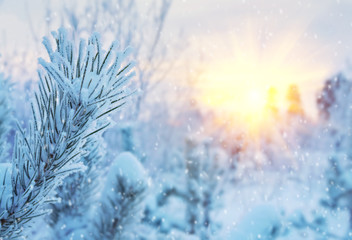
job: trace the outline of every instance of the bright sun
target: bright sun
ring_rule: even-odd
[[[267,44],[263,46],[260,40],[253,38],[253,34],[243,34],[238,38],[233,37],[232,42],[232,49],[222,56],[218,56],[211,64],[206,66],[199,82],[199,87],[201,91],[200,102],[204,103],[216,111],[226,112],[234,117],[243,119],[252,125],[257,125],[261,123],[263,118],[263,114],[269,101],[280,109],[285,108],[285,97],[287,92],[288,86],[294,83],[301,87],[301,92],[307,91],[313,85],[324,78],[330,70],[329,66],[325,66],[316,62],[309,44],[298,44],[300,32],[291,32],[286,34],[281,34],[277,39],[273,39]],[[274,101],[268,93],[269,88],[274,88],[276,93],[276,97]]]
[[[262,111],[266,101],[265,99],[265,95],[262,93],[264,92],[259,90],[261,89],[251,89],[249,90],[244,102],[244,105],[246,105],[248,109],[248,112],[253,113]]]

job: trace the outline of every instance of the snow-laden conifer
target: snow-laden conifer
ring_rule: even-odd
[[[93,230],[94,239],[136,239],[136,233],[134,231],[138,223],[142,218],[141,209],[141,204],[144,199],[147,188],[147,177],[144,168],[135,156],[127,151],[119,155],[112,164],[106,179],[104,189],[101,195],[101,202],[97,214]],[[128,228],[133,226],[133,228]]]
[[[92,197],[95,192],[97,184],[95,180],[99,176],[98,167],[104,154],[103,140],[102,135],[103,131],[100,131],[89,138],[89,140],[83,146],[84,153],[82,156],[82,162],[87,170],[74,173],[69,175],[60,186],[56,189],[57,195],[56,195],[61,201],[51,204],[52,212],[50,216],[51,220],[50,223],[54,231],[53,235],[57,236],[57,239],[63,238],[67,238],[73,231],[70,226],[66,225],[67,219],[75,220],[80,222],[80,228],[87,228],[87,219],[89,219],[86,215],[89,211],[92,201]],[[120,64],[123,59],[128,52],[120,53],[116,51],[116,46],[112,45],[105,57],[101,56],[101,44],[97,35],[94,35],[90,40],[90,44],[96,50],[90,54],[93,56],[92,61],[102,62],[109,61],[109,58],[116,54],[116,60],[114,64]],[[124,93],[123,87],[128,77],[124,76],[122,79],[119,72],[113,73],[118,76],[117,89],[121,90],[115,93],[117,98],[118,107],[124,103],[124,99],[128,93]],[[91,63],[90,69],[87,74],[91,74],[95,75],[101,71],[99,64]],[[130,64],[129,64],[118,70],[120,71],[129,72]],[[70,63],[69,68],[74,70],[76,62]],[[48,40],[45,40],[45,43],[48,47],[49,55],[51,51]],[[99,121],[99,127],[104,127],[105,123]],[[108,89],[116,86],[109,86],[107,83],[104,87]],[[89,84],[95,88],[96,83],[93,81]],[[107,101],[114,100],[115,96],[113,96]],[[95,89],[95,93],[99,93],[99,89]],[[61,227],[65,226],[64,231]],[[94,89],[91,94],[94,94]],[[78,226],[71,226],[75,228]]]
[[[39,71],[39,88],[31,105],[33,116],[28,128],[26,131],[20,128],[16,136],[11,169],[6,169],[2,183],[0,195],[0,221],[1,225],[0,238],[11,239],[20,235],[22,230],[34,218],[46,213],[43,209],[43,204],[52,202],[52,190],[61,184],[64,178],[71,173],[84,170],[84,166],[79,160],[87,154],[84,147],[95,140],[95,135],[108,127],[112,123],[108,117],[110,113],[124,105],[128,94],[125,89],[125,85],[133,74],[129,71],[133,68],[131,63],[124,65],[123,60],[127,52],[116,52],[116,43],[113,43],[107,52],[102,51],[98,35],[94,34],[89,40],[87,44],[82,39],[77,52],[73,42],[68,39],[65,30],[61,29],[53,34],[56,47],[52,48],[49,40],[45,37],[43,42],[49,55],[50,61],[38,60],[43,67]],[[7,175],[11,173],[11,184],[6,184]]]

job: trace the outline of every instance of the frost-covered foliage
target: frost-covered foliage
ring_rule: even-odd
[[[326,174],[327,180],[327,191],[328,195],[326,199],[321,202],[326,206],[330,207],[335,209],[339,207],[342,208],[352,209],[351,201],[352,197],[352,177],[348,169],[352,169],[351,163],[348,159],[346,154],[339,154],[329,158],[329,169]],[[352,217],[351,219],[351,230],[352,228]]]
[[[336,151],[343,151],[351,156],[351,143],[352,138],[350,133],[352,128],[351,122],[352,120],[352,111],[351,107],[352,99],[352,82],[341,73],[326,81],[323,88],[318,96],[317,102],[320,116],[322,121],[323,134],[328,138],[331,150]]]
[[[27,131],[20,129],[16,136],[12,166],[6,172],[5,176],[11,175],[11,185],[2,180],[1,211],[0,215],[1,221],[0,238],[14,238],[21,235],[23,228],[28,226],[32,219],[46,213],[43,209],[44,204],[53,202],[52,194],[54,189],[61,184],[63,179],[71,173],[87,169],[84,165],[80,163],[80,159],[86,155],[86,146],[95,140],[95,136],[112,124],[108,117],[110,113],[124,105],[128,93],[123,89],[131,75],[130,70],[133,64],[122,65],[123,56],[127,53],[115,53],[116,42],[112,45],[107,53],[103,53],[99,41],[99,37],[96,33],[88,40],[88,46],[82,39],[77,52],[73,43],[68,38],[65,30],[61,29],[57,32],[52,33],[56,43],[56,48],[52,49],[49,40],[45,38],[43,42],[49,54],[50,62],[40,59],[39,61],[43,68],[39,70],[39,90],[35,95],[35,101],[31,104],[33,116]]]
[[[201,222],[199,214],[200,210],[201,203],[200,180],[201,167],[200,163],[201,159],[200,153],[197,149],[197,143],[192,139],[187,139],[186,142],[185,157],[187,177],[186,180],[187,187],[186,187],[187,211],[186,217],[187,225],[186,231],[191,234],[194,234],[199,231],[200,224]]]
[[[77,235],[77,231],[84,232],[88,225],[90,209],[92,202],[94,202],[99,184],[99,176],[102,171],[99,168],[104,152],[101,145],[105,144],[103,140],[97,133],[97,138],[86,144],[82,147],[88,152],[81,159],[86,168],[86,170],[70,174],[56,190],[56,196],[60,200],[50,205],[52,210],[49,216],[50,218],[49,222],[53,232],[52,234],[57,239],[66,238],[70,236],[71,238]],[[69,222],[75,222],[78,224],[66,224]]]
[[[323,162],[316,161],[316,168],[321,164],[324,170],[320,175],[318,182],[319,186],[322,181],[324,187],[315,201],[315,205],[314,211],[310,212],[305,209],[296,212],[292,222],[292,229],[297,229],[288,235],[286,239],[294,239],[298,236],[303,236],[310,239],[349,239],[352,232],[352,214],[351,196],[352,182],[351,173],[352,169],[351,160],[351,136],[350,132],[351,126],[351,111],[350,106],[352,102],[351,88],[352,84],[343,74],[339,74],[327,80],[318,96],[317,101],[319,116],[319,132],[315,138],[311,138],[315,143],[320,142],[314,146],[320,145],[323,149]],[[298,133],[297,137],[303,137],[302,133]]]
[[[350,112],[348,105],[350,104],[352,96],[351,91],[352,87],[352,83],[341,73],[325,81],[324,87],[323,88],[318,96],[317,101],[318,108],[320,116],[324,119],[328,119],[333,125],[337,125],[344,122],[349,120]]]
[[[122,52],[117,52],[117,43],[113,43],[108,51],[105,53],[101,46],[100,40],[98,35],[94,35],[89,39],[87,47],[81,40],[78,56],[70,54],[65,54],[65,48],[69,49],[73,48],[72,44],[64,39],[57,42],[57,52],[61,52],[61,57],[65,64],[63,69],[66,69],[66,77],[75,84],[78,91],[76,95],[85,95],[85,103],[78,104],[86,104],[88,113],[90,109],[96,111],[100,108],[96,125],[98,131],[86,141],[82,147],[82,163],[86,166],[86,171],[71,174],[65,179],[63,184],[56,189],[56,196],[61,199],[59,203],[52,204],[51,224],[53,228],[61,234],[66,231],[71,233],[70,226],[67,226],[66,230],[62,232],[62,218],[69,218],[82,217],[88,210],[91,204],[91,199],[94,194],[97,183],[94,179],[98,176],[98,170],[99,162],[104,154],[103,148],[102,130],[111,124],[111,120],[108,121],[104,120],[104,115],[118,109],[125,104],[125,99],[130,94],[126,91],[125,86],[132,74],[129,73],[132,66],[131,62],[123,65],[128,51]],[[44,39],[44,44],[46,45],[49,56],[53,55],[53,51],[50,47],[48,39]],[[57,233],[56,236],[63,236]],[[91,107],[99,107],[96,109]]]
[[[326,173],[328,199],[322,199],[324,205],[335,209],[339,207],[343,208],[347,208],[349,212],[352,212],[352,206],[344,203],[350,202],[350,195],[352,179],[350,178],[352,167],[350,163],[351,161],[351,146],[352,140],[351,131],[352,111],[351,113],[352,96],[351,92],[352,88],[352,83],[341,74],[338,75],[326,81],[323,89],[317,100],[321,116],[325,118],[325,123],[323,126],[325,134],[329,139],[330,147],[333,153],[329,158],[328,161],[329,162]],[[352,221],[350,227],[352,230]]]
[[[101,196],[101,202],[98,208],[98,216],[95,217],[95,221],[92,233],[95,239],[136,239],[138,235],[138,231],[136,230],[142,218],[142,208],[141,203],[145,196],[148,185],[147,181],[147,177],[144,169],[140,162],[129,152],[123,152],[113,162],[111,166],[105,182],[105,186]]]
[[[135,83],[137,88],[143,90],[136,96],[135,107],[132,111],[124,113],[135,120],[142,111],[150,110],[146,105],[146,96],[150,94],[160,82],[165,82],[167,73],[169,73],[176,61],[170,58],[170,41],[164,41],[163,31],[172,0],[155,0],[143,3],[138,1],[110,0],[103,0],[101,1],[87,1],[83,2],[69,1],[63,1],[58,4],[50,3],[46,4],[46,13],[44,21],[46,25],[44,28],[51,29],[59,24],[65,26],[70,27],[73,39],[77,39],[90,33],[96,31],[101,32],[105,39],[115,39],[124,46],[134,46],[133,58],[139,62],[135,69],[137,74]],[[31,28],[33,35],[41,30],[39,26],[32,25]],[[156,99],[150,98],[148,96],[148,100],[154,103]]]
[[[147,201],[147,206],[145,212],[144,222],[156,228],[166,236],[171,236],[175,230],[188,234],[188,236],[203,239],[211,239],[214,235],[215,230],[219,227],[218,222],[213,219],[213,213],[219,206],[219,199],[222,194],[222,190],[224,182],[224,170],[222,167],[225,163],[227,159],[226,153],[222,150],[214,145],[211,140],[193,136],[193,137],[188,136],[185,142],[184,153],[181,159],[184,161],[183,168],[173,170],[173,173],[168,172],[167,175],[160,176],[160,184],[155,186],[157,194],[156,196],[150,196]]]
[[[346,240],[351,236],[352,232],[352,174],[351,176],[352,166],[351,161],[346,154],[342,153],[337,153],[329,158],[329,164],[325,174],[326,174],[326,196],[322,196],[321,202],[322,206],[327,209],[328,212],[332,212],[334,215],[338,215],[340,213],[345,213],[349,217],[344,221],[347,229],[342,229],[337,231],[333,228],[328,230],[328,234],[333,235],[339,235],[346,236]],[[329,227],[327,222],[328,218],[321,215],[319,217],[321,222]],[[335,219],[339,216],[334,216]],[[348,222],[346,221],[348,218]]]
[[[211,146],[210,140],[204,140],[196,139],[193,137],[186,138],[185,150],[186,184],[186,190],[184,195],[186,196],[186,210],[185,214],[187,223],[186,228],[186,232],[200,236],[203,239],[209,239],[211,232],[210,227],[213,227],[213,221],[211,217],[211,212],[214,207],[215,196],[219,197],[219,188],[222,172],[219,164],[224,156],[223,156]]]
[[[10,80],[0,73],[0,143],[1,141],[0,150],[0,162],[3,162],[7,160],[8,152],[7,154],[8,149],[8,145],[6,141],[7,135],[10,129],[10,125],[12,120],[11,109],[10,97],[11,85]]]

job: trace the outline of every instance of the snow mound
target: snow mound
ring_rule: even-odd
[[[140,183],[141,182],[146,183],[147,181],[147,175],[144,168],[140,162],[132,153],[128,152],[124,152],[120,154],[119,154],[115,161],[112,164],[108,175],[108,179],[110,180],[114,180],[116,179],[116,175],[126,178],[127,181],[132,184]]]
[[[276,208],[270,205],[261,205],[256,207],[245,216],[233,231],[229,235],[228,239],[235,240],[239,239],[244,240],[253,240],[257,239],[266,240],[273,239],[279,232],[281,224],[280,218]]]
[[[148,187],[148,178],[145,169],[139,161],[132,153],[128,152],[123,152],[117,156],[117,157],[112,163],[106,178],[104,191],[102,193],[103,196],[110,196],[111,194],[115,194],[121,190],[118,189],[119,183],[119,179],[123,179],[125,187],[128,189],[133,188],[137,189],[144,188]]]

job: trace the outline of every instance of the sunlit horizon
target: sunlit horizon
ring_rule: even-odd
[[[313,42],[303,37],[305,29],[301,29],[296,26],[286,31],[281,31],[274,36],[269,32],[264,36],[268,39],[263,39],[263,36],[254,34],[262,30],[251,23],[245,32],[235,34],[231,34],[229,40],[231,47],[227,48],[227,53],[222,56],[218,53],[210,64],[206,64],[197,86],[200,90],[199,101],[212,109],[219,110],[239,118],[245,119],[257,125],[264,118],[265,110],[268,99],[268,92],[271,87],[276,90],[275,104],[280,111],[284,111],[288,108],[286,96],[290,85],[297,85],[302,99],[305,91],[318,91],[321,86],[314,83],[321,82],[332,74],[333,70],[333,66],[323,61],[318,63],[317,58],[322,58],[323,50],[319,53],[313,52],[320,47],[323,47],[323,43]],[[307,103],[305,99],[303,106],[311,117],[316,117],[311,105],[316,103]]]

